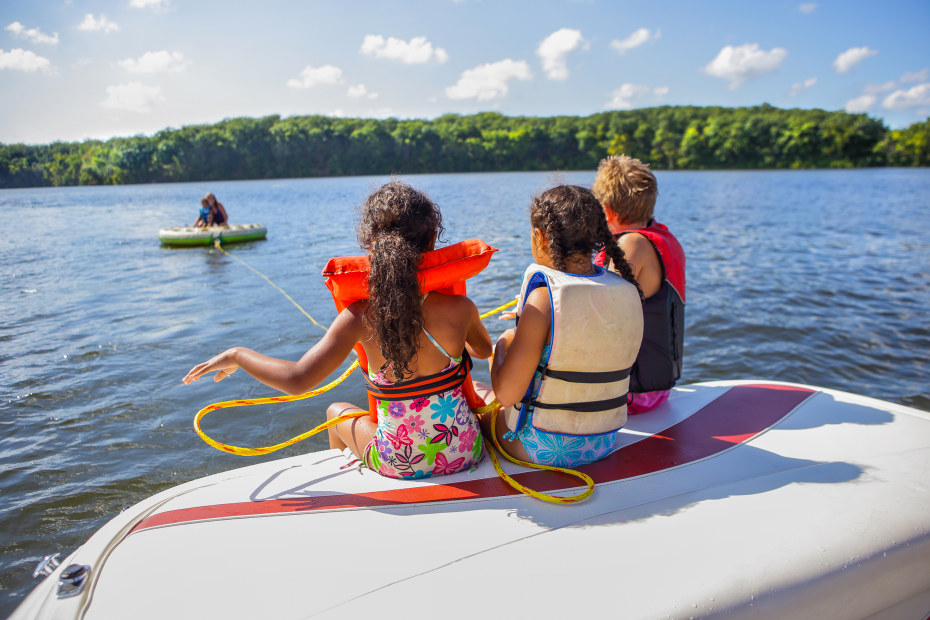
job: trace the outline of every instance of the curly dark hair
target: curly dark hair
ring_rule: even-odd
[[[379,348],[386,361],[381,371],[390,370],[398,381],[414,373],[410,367],[418,352],[419,335],[424,325],[421,294],[416,272],[424,254],[444,231],[441,214],[436,204],[424,193],[402,182],[393,181],[384,185],[369,196],[362,207],[358,230],[358,239],[362,248],[368,251],[370,260],[369,289],[370,301],[364,318],[375,334]]]
[[[534,198],[530,206],[530,218],[532,227],[541,229],[549,244],[549,256],[555,268],[561,271],[566,271],[566,258],[579,253],[590,258],[595,251],[604,249],[614,268],[623,278],[635,286],[642,300],[643,294],[623,251],[615,241],[608,227],[607,220],[600,203],[590,190],[576,185],[560,185],[544,192]]]

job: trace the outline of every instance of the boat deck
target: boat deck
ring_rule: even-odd
[[[54,599],[55,574],[40,585],[12,617],[163,618],[167,616],[206,617],[343,618],[433,608],[445,616],[502,615],[583,617],[608,612],[630,618],[734,617],[925,618],[930,602],[930,414],[894,404],[814,387],[770,382],[717,382],[677,387],[667,403],[655,411],[630,418],[612,455],[583,469],[599,483],[592,498],[571,506],[548,504],[516,493],[498,479],[487,459],[474,471],[423,480],[391,480],[359,467],[338,450],[310,453],[221,473],[162,492],[115,517],[66,561],[92,566],[92,583],[79,598]],[[505,469],[533,488],[556,491],[575,480],[550,472],[529,471],[507,463]]]

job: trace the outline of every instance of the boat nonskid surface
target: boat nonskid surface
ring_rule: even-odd
[[[547,504],[513,492],[499,481],[486,459],[475,471],[416,481],[388,479],[356,466],[343,452],[331,450],[272,461],[210,476],[165,491],[118,515],[66,561],[92,565],[93,582],[82,602],[70,603],[88,618],[183,616],[337,617],[384,611],[406,599],[442,605],[443,592],[470,592],[468,598],[507,601],[505,608],[552,615],[602,612],[608,602],[629,611],[628,617],[698,616],[773,617],[786,612],[860,618],[890,606],[930,591],[930,487],[921,473],[930,469],[930,415],[909,408],[828,390],[770,382],[718,382],[677,388],[666,405],[649,414],[631,417],[611,458],[586,469],[599,482],[593,498],[572,507]],[[557,474],[530,472],[507,463],[507,471],[554,490],[574,482]],[[52,598],[39,607],[60,612],[67,601]],[[832,600],[832,614],[824,611],[824,600]],[[141,585],[155,580],[155,590]]]

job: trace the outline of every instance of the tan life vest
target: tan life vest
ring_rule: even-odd
[[[524,275],[518,307],[518,318],[529,292],[540,286],[548,287],[552,308],[548,358],[544,356],[521,404],[503,409],[505,422],[511,431],[518,431],[526,422],[527,413],[532,410],[532,426],[543,431],[575,435],[595,435],[617,430],[625,424],[627,416],[627,397],[630,371],[639,351],[643,333],[643,316],[642,305],[637,289],[617,274],[598,267],[594,276],[569,274],[535,264],[528,267]]]

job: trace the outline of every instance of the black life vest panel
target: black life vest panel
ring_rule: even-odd
[[[652,220],[646,228],[625,231],[615,236],[616,240],[624,234],[637,233],[647,238],[659,256],[663,271],[662,283],[658,292],[645,300],[643,307],[644,317],[644,329],[643,342],[631,372],[630,391],[636,393],[670,390],[681,376],[683,352],[685,293],[685,254],[680,244],[667,227]],[[603,266],[606,259],[605,252],[600,252],[595,262]]]

